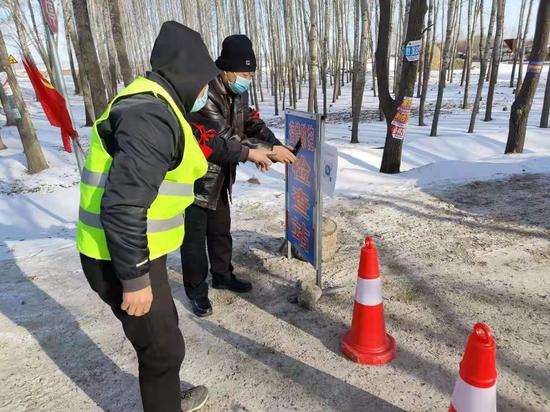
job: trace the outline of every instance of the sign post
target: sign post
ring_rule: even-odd
[[[74,125],[74,118],[67,91],[61,66],[59,60],[56,35],[58,31],[58,21],[54,1],[52,0],[40,0],[41,9],[44,22],[50,57],[52,61],[57,79],[56,85],[63,96],[64,96],[70,117]],[[77,138],[71,137],[71,143],[76,159],[79,172],[82,173],[84,161],[84,153]]]
[[[291,258],[291,246],[295,248],[300,255],[316,269],[316,283],[321,288],[322,264],[322,206],[321,183],[321,151],[324,134],[324,123],[321,115],[317,114],[287,109],[285,119],[285,136],[286,144],[295,147],[301,141],[300,149],[296,154],[297,159],[295,163],[287,167],[286,186],[286,236],[288,248],[288,257]]]

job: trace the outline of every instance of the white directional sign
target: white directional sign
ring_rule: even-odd
[[[321,166],[320,170],[321,178],[321,189],[323,193],[331,197],[334,197],[336,179],[337,175],[338,165],[338,151],[336,147],[325,143],[323,143],[322,147]]]

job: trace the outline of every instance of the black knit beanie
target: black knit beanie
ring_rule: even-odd
[[[222,49],[221,54],[215,63],[220,70],[235,72],[252,72],[256,71],[256,59],[254,51],[252,47],[252,43],[246,35],[237,34],[239,35],[232,35],[225,38],[222,44]]]

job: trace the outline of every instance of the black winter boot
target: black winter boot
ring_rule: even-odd
[[[229,278],[220,277],[213,275],[212,284],[213,289],[226,289],[238,293],[246,293],[252,291],[252,286],[251,282],[244,280],[239,279],[232,273]]]
[[[213,311],[212,308],[211,303],[208,297],[200,297],[196,299],[190,299],[192,306],[193,312],[196,316],[201,317],[206,317],[211,315]]]

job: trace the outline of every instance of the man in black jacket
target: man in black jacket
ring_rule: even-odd
[[[229,206],[232,186],[235,180],[238,161],[222,166],[210,162],[206,176],[195,183],[196,202],[187,209],[185,226],[189,231],[181,248],[183,277],[186,293],[192,304],[194,313],[198,316],[208,316],[213,312],[208,296],[208,285],[206,281],[208,270],[208,258],[213,279],[212,286],[217,289],[227,289],[239,293],[249,292],[252,288],[251,283],[236,277],[231,263],[232,253],[232,238],[230,232],[231,220]],[[256,60],[251,41],[245,35],[231,35],[224,40],[220,57],[216,61],[217,66],[222,72],[209,83],[209,95],[207,103],[202,110],[189,116],[190,123],[202,134],[204,139],[222,140],[229,143],[240,142],[245,151],[263,147],[271,151],[270,157],[272,161],[290,163],[295,160],[294,154],[282,144],[260,118],[258,113],[250,108],[248,102],[248,89],[253,79],[256,68]],[[213,131],[209,137],[207,130]],[[266,165],[259,165],[264,170]],[[205,242],[208,249],[207,258]],[[241,160],[245,158],[244,151]]]
[[[148,238],[148,213],[168,172],[185,165],[202,164],[203,160],[184,159],[186,154],[183,116],[204,105],[208,82],[219,73],[198,33],[176,22],[168,22],[163,25],[152,51],[151,59],[152,71],[146,74],[147,81],[137,80],[134,84],[148,84],[144,89],[155,90],[160,86],[162,93],[142,92],[127,95],[123,92],[111,107],[107,118],[96,123],[97,131],[92,133],[92,144],[81,186],[81,213],[79,217],[78,242],[84,272],[91,286],[110,307],[122,324],[125,333],[137,352],[141,395],[145,412],[159,412],[194,411],[200,409],[207,399],[207,389],[200,386],[181,394],[179,372],[185,351],[183,337],[178,326],[178,317],[169,286],[166,267],[166,254],[149,261],[151,242]],[[270,162],[265,153],[243,149],[241,143],[218,139],[208,141],[202,149],[209,154],[209,160],[221,165],[249,158],[264,168]],[[93,228],[93,222],[83,220],[91,215],[82,206],[99,200],[89,200],[90,189],[101,201],[100,222]],[[110,259],[101,260],[94,256],[96,246],[105,241]],[[107,156],[111,159],[105,166],[106,173],[88,169]],[[102,178],[93,182],[94,176]],[[104,235],[97,235],[99,229]]]

